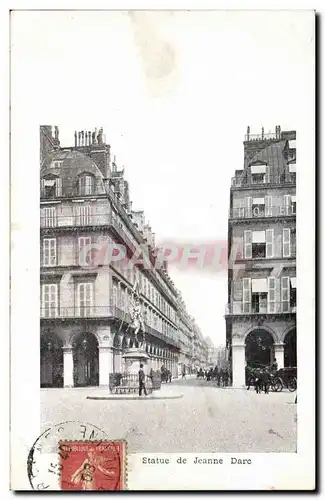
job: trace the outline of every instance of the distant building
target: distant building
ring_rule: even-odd
[[[146,224],[143,212],[132,210],[128,184],[124,177],[124,170],[119,168],[111,154],[110,147],[104,140],[103,130],[75,132],[74,146],[61,148],[59,138],[59,129],[55,127],[53,135],[52,126],[41,126],[40,142],[41,267],[40,271],[41,301],[41,387],[67,386],[108,385],[110,373],[124,371],[122,356],[124,350],[133,345],[130,333],[130,303],[135,285],[139,290],[146,334],[145,348],[150,356],[150,364],[153,369],[160,369],[162,365],[170,369],[174,377],[178,376],[180,358],[187,367],[193,364],[193,340],[197,334],[197,327],[189,318],[184,302],[179,302],[179,294],[168,274],[166,265],[159,269],[145,269],[140,266],[131,265],[125,266],[125,261],[105,262],[105,249],[112,243],[123,245],[127,250],[128,259],[142,245],[150,245],[149,260],[154,265],[155,253],[155,239],[150,225]],[[103,253],[100,265],[91,265],[95,252]],[[202,348],[198,357],[202,358]]]
[[[282,131],[278,125],[274,133],[265,134],[263,129],[261,135],[251,135],[248,127],[244,143],[244,167],[235,171],[230,191],[230,204],[228,228],[228,238],[230,246],[228,277],[228,302],[226,312],[226,336],[232,364],[233,384],[238,387],[245,383],[245,365],[255,366],[259,364],[271,365],[276,357],[279,368],[286,366],[296,366],[296,131]]]

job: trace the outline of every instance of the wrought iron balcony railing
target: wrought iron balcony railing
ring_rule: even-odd
[[[232,177],[231,184],[231,188],[242,187],[253,187],[257,186],[259,187],[271,185],[280,185],[285,184],[296,185],[296,173],[290,172],[280,175],[254,175],[246,172],[241,175],[237,177]]]
[[[285,205],[271,206],[259,205],[251,208],[249,207],[243,207],[233,208],[229,210],[229,219],[237,219],[273,217],[296,216],[296,209],[295,205]]]
[[[275,314],[292,314],[296,313],[296,305],[293,305],[288,302],[272,302],[264,305],[260,305],[247,303],[236,302],[238,303],[228,304],[226,306],[225,315],[252,315]]]

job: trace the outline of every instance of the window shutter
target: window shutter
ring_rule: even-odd
[[[240,280],[234,280],[233,283],[233,300],[236,301],[242,301],[243,297],[243,288],[242,281]]]
[[[45,196],[45,180],[43,179],[41,179],[40,184],[40,196],[43,197]]]
[[[268,216],[272,216],[272,196],[265,196],[265,215]]]
[[[266,257],[268,258],[272,258],[273,256],[274,235],[274,230],[272,229],[267,229],[266,232]]]
[[[56,196],[58,197],[62,196],[62,178],[58,178],[57,177],[55,186],[56,192]]]
[[[245,198],[246,202],[246,217],[251,218],[252,216],[252,197],[247,197]]]
[[[275,310],[276,304],[276,278],[274,277],[268,277],[268,312],[270,313],[274,313],[277,311]]]
[[[243,278],[243,313],[250,313],[251,311],[251,279],[249,278]]]
[[[284,198],[285,214],[286,215],[290,215],[291,200],[291,196],[289,195],[285,195]]]
[[[282,312],[289,312],[290,294],[289,296],[290,284],[290,278],[288,277],[282,277],[281,284],[281,296],[282,308]]]
[[[89,257],[90,255],[88,251],[87,254],[85,249],[84,251],[84,248],[91,244],[91,237],[79,237],[78,242],[78,256],[77,260],[80,266],[85,266],[88,262]]]
[[[252,231],[250,230],[246,231],[244,231],[244,257],[245,259],[249,259],[252,258]]]
[[[265,173],[264,182],[268,184],[269,182],[270,184],[270,167],[267,165],[266,164]]]
[[[283,257],[290,257],[291,255],[291,232],[289,228],[284,228],[283,231]]]

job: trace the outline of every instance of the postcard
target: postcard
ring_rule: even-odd
[[[315,109],[315,11],[224,10],[13,10],[11,14],[11,429],[11,490],[72,491],[315,490],[315,233]]]

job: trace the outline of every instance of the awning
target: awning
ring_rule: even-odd
[[[251,173],[254,174],[258,174],[265,173],[266,171],[266,165],[252,165],[251,168]]]
[[[296,196],[291,196],[291,201],[295,203],[296,201]]]
[[[266,242],[266,238],[265,231],[253,231],[252,236],[252,243],[264,243]]]
[[[48,186],[52,187],[55,186],[55,181],[56,183],[55,179],[53,180],[44,180],[44,186]]]
[[[291,280],[291,286],[292,288],[296,288],[296,277],[292,277]]]
[[[265,203],[265,199],[263,198],[253,198],[252,204],[255,205],[264,205]]]
[[[252,279],[252,293],[264,293],[268,292],[268,283],[266,278],[260,278],[258,279]]]
[[[289,165],[289,172],[294,172],[295,174],[296,170],[296,164],[294,163],[290,164]]]
[[[287,141],[289,142],[289,148],[292,149],[296,149],[296,140],[291,140]]]

